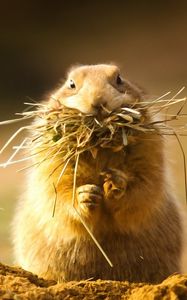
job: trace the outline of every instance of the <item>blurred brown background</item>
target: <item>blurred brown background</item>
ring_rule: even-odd
[[[65,71],[71,64],[78,63],[89,64],[103,62],[116,62],[121,65],[126,77],[144,87],[152,95],[161,95],[170,90],[174,93],[187,83],[187,1],[122,1],[118,0],[112,1],[88,1],[84,0],[76,1],[62,1],[9,1],[1,3],[0,20],[0,119],[5,120],[13,117],[14,113],[24,109],[23,102],[28,101],[27,96],[37,101],[44,98],[45,93],[53,89],[64,75]],[[0,168],[0,261],[12,263],[12,258],[10,244],[10,224],[16,200],[23,187],[24,173],[15,172],[21,166],[16,166],[5,169]],[[175,162],[176,182],[180,198],[184,200],[183,163],[178,145],[175,143],[173,158]],[[7,139],[20,125],[0,126],[0,144],[1,148]],[[10,148],[0,157],[1,163],[12,153]],[[186,143],[184,137],[182,141],[186,152]]]

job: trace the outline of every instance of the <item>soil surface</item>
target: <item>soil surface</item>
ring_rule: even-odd
[[[152,299],[157,300],[162,299],[167,300],[171,299],[174,300],[178,299],[183,300],[187,299],[187,275],[182,275],[176,274],[171,276],[158,285],[153,285],[141,283],[130,283],[127,281],[123,282],[115,281],[104,281],[100,280],[94,281],[90,281],[70,282],[57,284],[55,281],[50,281],[39,278],[35,275],[20,268],[7,266],[7,265],[0,264],[0,299],[4,299],[8,300],[12,299],[16,300],[29,299],[35,300],[36,299],[46,300],[57,299],[57,300],[61,299],[65,300],[70,299],[107,299],[105,300],[114,299],[135,299],[139,300],[148,299]]]

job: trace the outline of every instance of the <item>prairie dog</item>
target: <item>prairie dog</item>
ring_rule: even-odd
[[[185,217],[172,189],[169,184],[166,173],[164,141],[163,137],[155,132],[149,134],[138,132],[129,140],[129,144],[120,151],[116,153],[109,149],[99,148],[95,159],[90,152],[83,153],[80,158],[77,174],[76,205],[79,212],[103,248],[113,264],[113,268],[110,267],[88,234],[72,207],[73,166],[70,162],[57,188],[58,199],[54,219],[52,215],[55,195],[53,183],[57,182],[61,170],[52,171],[56,168],[56,161],[45,161],[28,173],[26,191],[19,201],[13,225],[14,248],[16,261],[25,269],[44,277],[61,281],[65,280],[98,279],[104,279],[155,282],[160,282],[170,274],[187,270],[187,265],[185,261],[186,241],[186,232]],[[67,107],[76,109],[83,113],[95,116],[101,113],[101,105],[110,111],[138,102],[140,106],[143,99],[141,91],[134,85],[121,77],[118,66],[101,64],[101,65],[78,66],[71,69],[65,83],[53,95],[49,100],[49,105],[54,106],[57,102]],[[147,109],[144,113],[144,117],[151,119],[151,114]],[[119,189],[113,191],[113,184]],[[34,162],[39,158],[33,158]]]

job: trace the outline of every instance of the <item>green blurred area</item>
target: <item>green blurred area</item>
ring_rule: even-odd
[[[84,0],[78,1],[56,1],[52,2],[40,1],[16,1],[1,2],[0,21],[0,119],[3,120],[14,117],[14,113],[21,111],[25,108],[23,104],[29,97],[37,101],[45,98],[50,91],[57,86],[69,66],[76,63],[88,64],[104,62],[115,62],[121,65],[125,77],[144,87],[152,95],[161,95],[170,90],[174,93],[187,84],[187,2],[170,0],[162,1],[124,1],[120,0],[112,1],[88,1]],[[21,192],[25,174],[16,173],[18,166],[6,169],[0,169],[0,221],[0,260],[8,263],[12,262],[12,257],[10,244],[10,227],[16,200]],[[173,153],[175,181],[180,198],[184,200],[184,184],[183,161],[179,146],[173,140],[175,147],[171,146]],[[14,126],[0,126],[0,148],[16,129],[19,125]],[[4,155],[0,157],[0,162],[5,161],[11,153],[11,146]],[[187,140],[183,139],[184,150],[186,151]]]

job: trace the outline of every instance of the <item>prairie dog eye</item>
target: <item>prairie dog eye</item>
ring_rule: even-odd
[[[68,87],[71,89],[75,89],[76,87],[75,83],[71,78],[68,83]]]
[[[117,85],[120,85],[124,83],[124,82],[120,75],[118,73],[116,80]]]

